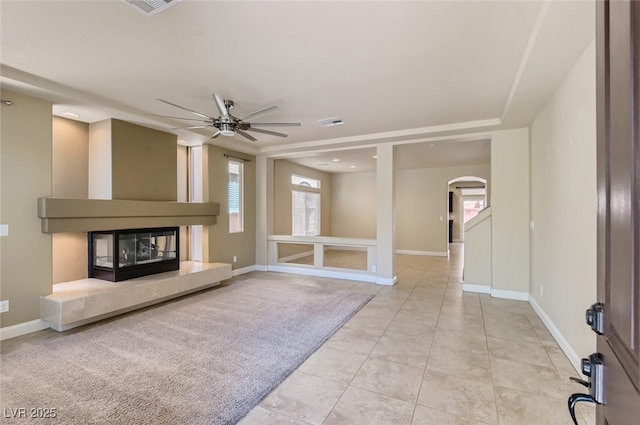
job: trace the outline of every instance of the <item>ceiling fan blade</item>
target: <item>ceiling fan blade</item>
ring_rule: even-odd
[[[273,126],[292,127],[299,127],[303,124],[299,123],[252,123],[254,122],[250,123],[252,127],[264,127]]]
[[[241,120],[246,121],[256,117],[261,116],[275,111],[279,108],[275,105],[268,107],[248,114],[240,118]]]
[[[241,130],[236,130],[236,133],[252,141],[256,141],[258,140],[249,134]]]
[[[196,111],[189,109],[184,107],[165,100],[159,98],[155,100],[157,100],[175,107],[179,108],[197,115],[203,118],[205,118],[209,120],[214,120],[214,118]]]
[[[275,132],[273,131],[256,128],[251,127],[246,130],[248,131],[252,131],[270,135],[272,135],[280,137],[288,137],[288,135],[283,133]]]
[[[216,131],[217,132],[213,134],[210,139],[214,139],[221,135],[221,131],[219,129]]]
[[[211,128],[211,126],[205,125],[201,126],[196,126],[178,127],[172,128],[171,130],[191,129],[209,128]]]
[[[211,120],[199,119],[192,119],[179,117],[162,115],[152,114],[146,114],[146,115],[155,117],[166,118],[183,120],[192,121],[204,122],[208,122]]]
[[[213,96],[215,102],[218,109],[220,113],[221,118],[228,118],[229,114],[224,102],[224,100],[214,93]]]

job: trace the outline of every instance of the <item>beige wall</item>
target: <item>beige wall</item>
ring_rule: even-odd
[[[9,236],[0,237],[0,299],[9,301],[9,311],[0,315],[1,327],[40,319],[40,296],[51,293],[52,270],[51,236],[40,232],[40,221],[37,216],[36,201],[38,197],[52,196],[52,144],[51,140],[52,126],[51,103],[2,89],[0,95],[3,100],[9,100],[13,103],[11,107],[2,105],[0,128],[0,223],[9,225]]]
[[[112,132],[111,120],[104,120],[99,122],[91,123],[89,127],[88,171],[88,197],[91,199],[112,199],[112,152],[111,148]]]
[[[88,174],[89,124],[54,116],[52,120],[53,125],[52,130],[52,196],[56,197],[79,198],[88,198]]]
[[[112,119],[112,199],[163,201],[177,201],[177,139],[176,135],[114,119]]]
[[[331,175],[331,235],[339,237],[367,238],[376,239],[376,172],[365,172],[363,173],[336,173]]]
[[[212,145],[205,145],[206,155],[202,155],[206,161],[203,172],[208,184],[204,186],[208,188],[208,201],[220,203],[220,214],[217,218],[217,224],[207,227],[205,234],[208,242],[205,248],[205,261],[231,263],[234,270],[255,265],[256,261],[255,243],[256,239],[256,164],[255,157],[245,154],[228,150]],[[244,165],[243,199],[244,203],[244,231],[240,233],[229,233],[228,194],[228,159],[225,154],[240,158],[249,159]],[[233,256],[237,256],[237,262],[233,264]]]
[[[596,299],[596,203],[597,199],[596,182],[596,107],[595,84],[595,48],[593,42],[586,50],[550,100],[539,113],[531,127],[531,218],[535,227],[531,234],[531,295],[579,357],[595,351],[595,334],[584,324],[584,312]]]
[[[449,167],[402,170],[397,170],[396,193],[397,250],[402,251],[415,251],[421,253],[446,253],[448,249],[447,229],[448,225],[448,182],[455,178],[465,176],[475,176],[490,180],[490,165]]]
[[[529,137],[527,128],[507,130],[494,133],[491,142],[491,181],[492,231],[492,289],[494,295],[509,297],[513,296],[526,298],[529,291]]]
[[[331,174],[306,167],[284,160],[276,160],[274,163],[274,233],[282,235],[291,235],[292,229],[292,204],[291,193],[292,189],[291,180],[291,174],[295,174],[321,180],[321,236],[332,236],[332,209],[331,205],[332,193],[332,181]]]
[[[177,201],[182,202],[188,202],[188,190],[189,192],[188,177],[189,161],[188,150],[186,146],[177,145]],[[180,261],[187,261],[190,257],[189,236],[190,226],[181,226],[179,231],[180,237]]]
[[[89,168],[88,164],[89,146],[89,124],[54,116],[52,132],[52,180],[53,184],[52,197],[83,198],[88,198]],[[87,277],[87,233],[59,233],[52,235],[52,283],[57,283],[80,279]]]
[[[89,197],[93,199],[109,199],[163,201],[176,201],[178,196],[177,167],[177,136],[172,134],[115,119],[110,119],[90,124],[89,151]]]
[[[490,180],[490,165],[479,166],[468,166],[403,170],[396,170],[396,203],[397,249],[401,251],[416,251],[416,253],[447,253],[448,204],[448,181],[454,178],[464,176],[476,176]],[[332,175],[332,195],[331,199],[332,219],[332,236],[370,238],[376,238],[376,172],[366,173],[345,173]],[[460,201],[454,195],[454,209]]]
[[[177,196],[176,200],[180,202],[189,202],[189,184],[188,180],[189,168],[189,158],[188,149],[186,146],[176,145],[176,154],[177,192]]]
[[[465,227],[464,256],[464,283],[469,285],[484,286],[486,292],[490,291],[492,283],[492,267],[491,250],[487,249],[491,244],[491,216],[488,210],[484,210],[478,216],[468,221]]]

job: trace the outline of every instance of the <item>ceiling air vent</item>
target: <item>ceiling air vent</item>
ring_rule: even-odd
[[[341,118],[337,117],[333,117],[331,118],[327,118],[319,120],[317,121],[324,125],[328,127],[342,125],[344,124],[344,122]]]
[[[153,16],[181,2],[183,0],[123,0],[127,3],[136,9],[148,16]]]

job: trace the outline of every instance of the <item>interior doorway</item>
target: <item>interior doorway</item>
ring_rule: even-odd
[[[488,193],[487,180],[483,178],[475,176],[460,176],[449,181],[447,189],[448,191],[448,223],[449,223],[447,235],[449,243],[464,243],[464,224],[488,206]]]

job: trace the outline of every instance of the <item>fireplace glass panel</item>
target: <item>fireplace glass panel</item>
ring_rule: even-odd
[[[90,242],[89,243],[90,251],[89,277],[93,277],[113,281],[119,281],[152,274],[179,269],[179,228],[175,227],[167,228],[139,229],[94,232],[89,233]]]
[[[96,234],[93,240],[94,258],[94,264],[97,266],[112,268],[113,266],[113,234]]]
[[[176,235],[175,231],[153,231],[149,232],[143,232],[123,234],[119,234],[119,266],[124,267],[142,264],[146,264],[170,260],[176,258]]]

